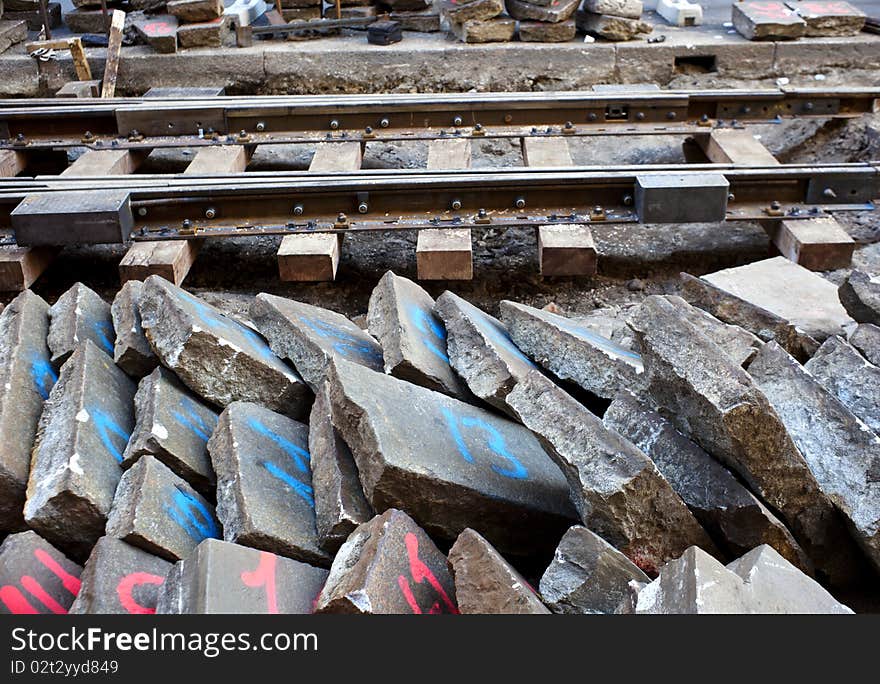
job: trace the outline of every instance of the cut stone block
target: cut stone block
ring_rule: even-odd
[[[418,231],[416,254],[418,278],[422,280],[469,280],[473,278],[473,266],[471,236],[471,229],[464,228],[460,229],[428,229]]]
[[[273,354],[269,346],[257,333],[228,317],[211,305],[157,276],[150,276],[145,282],[140,301],[142,325],[153,349],[164,365],[173,371],[194,392],[210,403],[225,406],[234,401],[252,401],[295,418],[305,417],[309,409],[310,393],[308,387],[294,370]]]
[[[333,555],[358,525],[366,522],[374,516],[374,512],[364,496],[353,455],[332,424],[332,418],[326,382],[316,394],[309,420],[309,445],[310,463],[314,493],[316,526],[320,547]]]
[[[134,424],[132,403],[136,385],[103,353],[89,339],[80,344],[62,368],[58,380],[50,392],[41,417],[32,457],[24,514],[27,525],[78,559],[85,558],[102,533],[122,471],[119,464]]]
[[[526,0],[506,0],[505,4],[507,12],[515,19],[523,21],[538,21],[555,23],[567,20],[574,14],[581,0],[555,0],[547,6],[536,5]]]
[[[152,455],[205,496],[212,498],[216,480],[207,449],[207,444],[217,424],[218,416],[216,412],[193,396],[170,372],[160,366],[141,381],[134,399],[136,416],[136,425],[123,455],[122,466],[128,469],[144,455]]]
[[[385,373],[467,401],[471,396],[464,384],[451,367],[447,353],[446,330],[442,322],[433,313],[435,302],[427,292],[414,282],[388,271],[380,280],[370,296],[367,318],[369,332],[378,339],[382,349]]]
[[[0,53],[4,52],[14,45],[21,43],[27,39],[28,27],[27,22],[23,20],[0,20]]]
[[[866,14],[851,4],[842,0],[800,0],[796,2],[786,2],[787,6],[798,14],[806,23],[806,36],[850,36],[858,34],[864,26],[866,21]]]
[[[848,314],[859,323],[868,323],[880,327],[880,278],[873,278],[865,273],[855,270],[847,278],[838,289],[838,297]]]
[[[512,41],[516,28],[516,22],[508,17],[500,16],[489,19],[479,20],[469,20],[462,23],[453,22],[451,26],[453,34],[462,42],[469,43],[480,43],[503,42]]]
[[[188,556],[203,539],[218,538],[223,534],[213,506],[186,483],[152,455],[145,454],[124,473],[119,483],[106,527],[106,533],[168,560],[175,561]]]
[[[48,338],[48,344],[51,351],[53,364],[61,365],[70,357],[77,345],[88,339],[108,355],[113,356],[115,335],[110,306],[96,293],[81,283],[77,283],[59,297],[49,310],[50,322]]]
[[[142,286],[140,281],[131,280],[125,283],[118,292],[111,306],[112,325],[116,336],[113,354],[115,363],[132,377],[139,378],[146,376],[158,366],[159,360],[151,348],[142,328],[139,303]]]
[[[167,4],[167,9],[170,14],[175,16],[181,21],[189,23],[210,21],[218,18],[223,14],[224,8],[223,0],[170,0]]]
[[[880,438],[873,432],[835,397],[827,391],[795,360],[777,345],[770,342],[759,354],[749,368],[749,372],[775,409],[822,489],[845,516],[857,541],[876,568],[880,568],[880,481],[875,474],[880,460]]]
[[[473,20],[481,21],[493,18],[505,11],[505,5],[503,0],[438,0],[440,13],[454,24],[460,24]]]
[[[182,24],[178,27],[177,36],[180,48],[213,47],[223,47],[224,38],[229,34],[227,16],[223,17],[206,22]]]
[[[468,526],[480,532],[500,551],[519,555],[532,553],[560,535],[573,518],[568,486],[561,472],[526,428],[486,411],[435,392],[342,360],[336,362],[330,373],[330,400],[334,425],[352,450],[366,497],[376,511],[406,507],[428,532],[450,541]]]
[[[582,7],[584,10],[599,14],[607,14],[626,18],[637,19],[641,17],[643,10],[643,4],[642,0],[584,0]]]
[[[80,575],[83,569],[32,530],[7,536],[0,547],[0,614],[66,614],[80,590]]]
[[[170,14],[144,16],[140,19],[135,19],[132,24],[137,35],[156,52],[168,54],[177,52],[177,32],[179,24],[178,18]]]
[[[448,560],[454,580],[456,596],[461,614],[549,614],[550,612],[526,581],[481,535],[470,529],[464,529],[450,550]]]
[[[651,579],[624,555],[586,527],[574,526],[565,533],[557,548],[552,562],[541,578],[539,588],[542,596],[554,614],[614,614],[617,608],[629,595],[629,582],[650,583]]]
[[[539,272],[543,276],[589,276],[597,273],[597,251],[590,227],[585,225],[554,225],[538,227]],[[520,30],[522,40],[522,24]]]
[[[520,22],[518,31],[519,39],[524,42],[567,42],[572,40],[576,37],[577,30],[575,20],[570,18],[564,21],[553,23],[532,21]]]
[[[827,271],[845,268],[850,265],[855,246],[855,242],[833,217],[820,217],[809,219],[796,219],[782,220],[769,231],[772,240],[783,256],[812,271]]]
[[[0,433],[4,437],[0,441],[0,534],[24,528],[23,511],[31,461],[31,455],[44,402],[57,379],[57,374],[50,361],[50,355],[46,340],[49,325],[48,304],[41,298],[29,290],[24,290],[0,313]]]
[[[735,28],[742,36],[750,40],[775,40],[796,39],[806,34],[806,23],[792,10],[787,7],[780,1],[750,1],[732,3],[732,21]]]
[[[812,574],[812,564],[784,524],[728,471],[701,448],[679,432],[657,412],[632,396],[621,395],[612,402],[602,419],[605,424],[630,440],[648,456],[729,558],[734,558],[762,544],[770,544],[789,561],[804,571]]]
[[[847,545],[847,536],[841,520],[768,399],[748,374],[692,324],[682,319],[676,307],[661,296],[649,296],[631,315],[628,323],[635,332],[641,347],[650,396],[667,419],[716,458],[740,475],[749,487],[780,514],[816,566],[835,581],[849,581],[854,575],[857,553]],[[759,353],[756,360],[773,344],[768,342]]]
[[[253,404],[234,402],[225,409],[208,444],[208,448],[217,478],[217,514],[223,524],[225,540],[283,555],[312,564],[329,565],[331,557],[319,547],[315,514],[315,501],[308,448],[308,426]]]
[[[392,11],[389,18],[394,21],[400,24],[401,30],[407,31],[426,32],[439,32],[441,29],[441,25],[439,12],[433,8],[422,11]]]
[[[159,590],[172,566],[169,562],[115,538],[105,536],[99,539],[86,563],[81,576],[82,585],[79,593],[70,610],[70,614],[155,614]]]
[[[313,391],[317,391],[326,378],[329,365],[336,359],[345,359],[376,370],[383,370],[382,350],[376,340],[344,316],[330,310],[260,292],[250,306],[250,315],[259,331],[268,341],[275,354],[292,362]]]
[[[680,558],[664,567],[659,578],[638,591],[628,612],[639,614],[763,614],[818,613],[849,614],[851,610],[838,602],[817,583],[802,573],[780,556],[770,546],[761,546],[725,568],[715,559],[696,548],[690,549]]]
[[[214,539],[207,539],[198,546],[192,555],[174,565],[161,588],[156,610],[157,614],[309,614],[328,574],[326,570],[270,553]]]
[[[305,234],[287,235],[283,237],[277,253],[280,279],[287,282],[319,282],[335,280],[340,257],[340,248],[338,236],[330,233]]]
[[[831,335],[842,334],[845,327],[852,324],[852,319],[839,301],[836,286],[821,276],[780,256],[765,260],[704,275],[702,279],[723,290],[758,307],[766,310],[790,322],[801,331],[821,341]]]
[[[862,324],[859,325],[851,335],[849,341],[868,361],[876,366],[880,366],[880,327],[870,324]]]
[[[880,368],[869,362],[851,345],[837,336],[827,339],[816,353],[803,367],[827,390],[832,394],[876,434],[880,435]]]
[[[578,10],[575,15],[577,28],[585,33],[597,36],[613,41],[627,41],[635,39],[642,35],[651,33],[653,28],[650,24],[639,19],[632,19],[603,14],[596,14],[588,11]]]
[[[542,366],[553,372],[559,378],[572,381],[600,397],[611,398],[622,390],[638,391],[644,382],[642,361],[640,355],[597,334],[589,328],[571,319],[515,302],[503,301],[501,305],[502,318],[515,344]]]
[[[375,614],[421,614],[458,613],[454,583],[447,567],[447,559],[437,548],[425,532],[404,512],[392,508],[357,528],[342,547],[336,557],[315,608],[316,613]]]

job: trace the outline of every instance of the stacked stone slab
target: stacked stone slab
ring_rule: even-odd
[[[176,18],[179,24],[177,30],[177,40],[181,48],[202,47],[220,47],[223,43],[227,30],[227,18],[224,14],[224,5],[223,0],[170,0],[167,4],[167,9],[170,15]]]
[[[391,20],[400,23],[402,30],[422,32],[436,32],[441,30],[440,13],[432,0],[380,0],[379,5],[380,10],[388,12]]]
[[[64,13],[63,20],[72,33],[99,33],[106,34],[109,21],[114,9],[124,9],[122,0],[110,0],[106,2],[108,12],[106,20],[102,9],[100,0],[73,0],[73,9]]]
[[[514,36],[516,24],[515,20],[504,14],[505,8],[504,0],[438,0],[441,17],[448,22],[451,31],[461,42],[472,43],[503,42],[511,40]]]
[[[643,8],[642,0],[585,0],[576,15],[577,28],[590,35],[596,36],[613,41],[627,41],[652,32],[652,26],[641,20]]]
[[[301,21],[307,21],[321,18],[323,5],[323,0],[279,0],[276,5],[286,22]],[[351,5],[343,0],[342,7],[348,7]],[[335,18],[335,12],[331,15]]]
[[[576,26],[573,17],[581,0],[505,0],[507,11],[511,16],[519,21],[518,31],[520,40],[528,42],[565,42],[573,39],[576,34]]]

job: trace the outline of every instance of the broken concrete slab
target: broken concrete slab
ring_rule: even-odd
[[[207,443],[217,423],[218,414],[188,391],[171,372],[159,367],[141,381],[134,399],[136,418],[136,425],[123,455],[122,466],[127,469],[143,456],[149,454],[154,456],[205,496],[212,498],[216,480],[207,449]]]
[[[784,257],[777,257],[719,271],[701,277],[704,280],[715,286],[770,312],[795,325],[798,329],[820,341],[831,335],[843,333],[844,328],[852,324],[852,320],[838,299],[837,287],[822,276],[788,260]]]
[[[370,296],[367,318],[369,332],[378,339],[381,346],[385,372],[397,377],[464,400],[471,398],[470,392],[451,367],[447,351],[447,336],[445,326],[433,313],[435,302],[427,292],[414,282],[388,271],[380,280]]]
[[[624,18],[605,14],[597,14],[588,11],[578,10],[575,15],[577,28],[588,34],[598,36],[613,41],[627,41],[635,39],[642,35],[651,33],[653,29],[652,25],[639,19]]]
[[[70,614],[155,614],[159,590],[172,566],[169,562],[118,539],[106,536],[99,539],[86,563],[81,576],[82,587],[70,610]]]
[[[315,501],[308,448],[308,426],[254,404],[235,401],[225,409],[208,444],[208,448],[217,478],[217,514],[223,525],[225,540],[268,551],[317,565],[329,565],[331,557],[319,547],[315,516]]]
[[[819,345],[816,340],[785,319],[753,303],[739,297],[705,280],[686,273],[681,273],[681,296],[692,305],[709,313],[725,323],[738,326],[750,332],[763,341],[775,340],[798,359],[804,360],[812,355]]]
[[[80,590],[80,577],[82,568],[33,531],[27,531],[9,535],[0,546],[0,614],[66,614]]]
[[[635,446],[616,432],[605,427],[602,421],[539,372],[533,371],[520,381],[508,395],[506,401],[522,423],[538,436],[569,482],[573,502],[583,523],[616,547],[648,574],[655,573],[664,562],[679,555],[690,545],[699,545],[713,553],[718,553],[708,535],[649,458]]]
[[[539,588],[541,595],[552,611],[559,614],[612,614],[629,595],[629,582],[649,583],[651,579],[624,555],[603,539],[585,527],[573,526],[563,536],[557,548],[552,562],[541,578]]]
[[[852,333],[849,338],[849,341],[868,361],[876,366],[880,366],[880,327],[870,324],[860,324]]]
[[[433,309],[445,325],[447,333],[447,351],[451,365],[468,386],[472,393],[500,410],[511,413],[504,398],[519,379],[538,367],[513,342],[501,322],[465,300],[447,290],[438,299]]]
[[[471,529],[465,529],[458,537],[448,554],[448,560],[454,580],[457,603],[461,614],[549,614],[550,612],[525,579],[478,533]]]
[[[859,323],[868,323],[880,326],[880,277],[874,278],[861,271],[854,270],[841,285],[838,290],[838,298],[850,316]]]
[[[728,557],[733,559],[762,544],[773,545],[788,561],[812,575],[812,565],[804,552],[784,524],[727,470],[700,447],[676,430],[673,425],[645,403],[630,395],[620,395],[612,402],[602,419],[604,423],[631,441],[649,457]]]
[[[662,413],[678,429],[743,478],[749,487],[780,514],[817,568],[839,581],[850,580],[857,560],[855,553],[847,553],[842,521],[785,429],[783,422],[751,377],[696,327],[681,318],[677,309],[661,296],[649,296],[630,316],[629,323],[640,344],[648,382],[647,391]]]
[[[599,397],[611,398],[624,389],[638,392],[643,383],[643,365],[638,353],[623,347],[596,333],[590,328],[571,319],[515,302],[502,301],[500,306],[502,319],[515,344],[538,363],[563,380],[570,380]]]
[[[786,1],[787,6],[798,14],[806,23],[806,36],[850,36],[858,34],[864,26],[866,21],[866,14],[851,4],[842,0],[801,0],[797,2]]]
[[[115,336],[110,307],[99,295],[81,283],[76,283],[60,297],[49,309],[50,321],[48,344],[52,354],[52,362],[57,365],[63,364],[73,352],[77,344],[90,339],[99,349],[112,356],[114,352],[114,342]]]
[[[454,583],[447,566],[447,560],[424,531],[404,512],[392,508],[356,529],[336,555],[325,585],[315,606],[315,613],[376,614],[423,614],[458,613]]]
[[[851,345],[839,337],[835,336],[827,339],[813,357],[803,367],[828,391],[832,394],[876,434],[880,434],[880,368],[869,362]]]
[[[161,614],[309,614],[328,574],[326,570],[270,553],[214,539],[207,539],[198,545],[193,554],[173,566],[160,590],[156,613]]]
[[[250,314],[259,331],[268,341],[275,354],[292,362],[313,391],[317,390],[326,378],[328,367],[332,360],[339,358],[358,363],[375,370],[383,370],[382,350],[376,340],[344,316],[330,310],[261,292],[253,301],[250,308]]]
[[[4,435],[0,443],[0,531],[6,532],[24,529],[23,509],[31,461],[31,455],[44,402],[57,379],[57,374],[50,360],[50,353],[46,341],[49,327],[48,304],[40,297],[29,290],[24,290],[0,313],[0,434]]]
[[[566,530],[575,514],[569,501],[569,487],[560,471],[527,428],[489,412],[435,392],[346,361],[337,361],[331,369],[329,395],[334,426],[352,450],[366,497],[376,511],[403,507],[430,533],[452,541],[466,526],[477,530],[502,552],[523,555],[533,553]]]
[[[295,371],[273,354],[269,346],[257,333],[228,317],[214,307],[158,276],[151,276],[145,280],[140,300],[142,326],[153,349],[164,365],[173,371],[191,390],[210,403],[225,406],[234,401],[252,401],[295,418],[307,416],[310,400],[310,390]]]
[[[880,438],[855,416],[834,396],[823,388],[799,363],[774,343],[769,343],[749,366],[749,372],[774,408],[822,489],[845,516],[857,541],[876,568],[880,568],[880,480],[877,476],[877,465],[880,461]]]
[[[317,392],[309,420],[308,447],[315,503],[315,515],[319,546],[329,553],[334,554],[358,525],[367,522],[375,515],[363,492],[353,455],[333,425],[327,386],[326,382]]]
[[[141,378],[152,372],[159,364],[159,360],[151,348],[142,328],[139,301],[143,283],[135,280],[126,281],[116,295],[110,308],[113,328],[116,334],[113,355],[115,363],[132,377]]]
[[[555,0],[551,4],[544,6],[535,4],[526,0],[505,0],[506,11],[515,19],[523,21],[560,22],[567,20],[574,14],[581,0]]]
[[[101,351],[89,339],[80,344],[62,368],[57,382],[49,393],[39,425],[33,452],[24,510],[25,521],[30,527],[77,559],[86,557],[93,544],[103,534],[105,524],[122,471],[119,465],[134,423],[132,403],[136,385]]]
[[[145,454],[126,471],[120,480],[106,526],[106,534],[123,540],[148,552],[171,561],[176,561],[188,556],[203,539],[221,537],[222,531],[213,506],[182,479],[152,455]]]

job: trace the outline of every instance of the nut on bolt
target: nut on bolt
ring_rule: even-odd
[[[390,124],[390,123],[389,119],[385,118],[384,118],[380,120],[379,124],[381,128],[388,128]]]
[[[205,217],[208,219],[212,219],[216,217],[216,212],[215,208],[211,207],[210,207],[206,209],[205,213]]]
[[[461,209],[462,208],[462,204],[460,200],[458,199],[453,199],[451,203],[451,206],[452,210],[457,211]]]
[[[331,120],[329,125],[332,130],[338,130],[340,125],[338,121],[338,120],[333,119],[335,120]]]
[[[521,209],[525,208],[526,204],[525,198],[521,197],[517,197],[515,200],[514,205],[517,209]]]
[[[365,214],[368,212],[369,208],[367,202],[360,202],[358,206],[358,212],[361,214]]]
[[[304,212],[304,206],[301,204],[296,204],[293,208],[293,214],[296,216],[301,216]]]
[[[256,131],[261,132],[265,131],[266,127],[266,123],[261,121],[256,124]]]

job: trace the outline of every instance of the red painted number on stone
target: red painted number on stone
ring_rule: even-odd
[[[754,3],[749,5],[749,12],[759,19],[772,20],[788,19],[791,14],[782,3]]]
[[[144,32],[151,36],[160,35],[170,35],[173,31],[172,27],[167,22],[161,21],[157,21],[155,22],[150,22],[144,25]]]
[[[445,612],[459,614],[456,605],[452,602],[442,586],[428,566],[418,557],[418,539],[414,533],[407,533],[404,538],[407,551],[410,575],[413,582],[417,584],[421,584],[426,581],[433,588],[439,599],[435,600],[427,612],[431,614],[439,614]],[[409,579],[404,575],[399,575],[398,584],[413,614],[423,614],[423,610],[416,599],[411,587]]]
[[[844,2],[814,2],[804,1],[799,4],[799,9],[804,13],[818,15],[828,14],[835,15],[848,15],[852,13],[851,6]]]
[[[273,554],[266,552],[261,552],[260,562],[257,568],[253,571],[243,571],[241,574],[241,580],[247,586],[253,588],[264,587],[266,593],[268,613],[273,614],[278,614],[276,587],[276,565],[277,557]]]
[[[79,592],[81,584],[80,579],[69,573],[46,552],[40,549],[33,551],[36,560],[61,580],[62,586],[75,597]],[[0,600],[12,614],[35,614],[39,612],[16,586],[7,585],[0,588]],[[21,586],[48,610],[56,614],[65,614],[69,611],[49,594],[36,579],[29,575],[25,575],[20,578]]]
[[[133,596],[133,592],[134,588],[145,584],[160,585],[164,583],[164,577],[149,573],[143,572],[134,572],[123,577],[117,585],[117,595],[122,606],[129,614],[155,614],[155,608],[145,607],[138,603]]]

